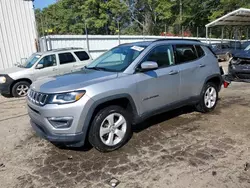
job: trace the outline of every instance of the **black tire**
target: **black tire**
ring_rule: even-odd
[[[13,87],[12,88],[12,93],[13,97],[25,97],[27,93],[23,95],[20,95],[20,92],[18,90],[19,87],[23,85],[24,86],[29,88],[30,87],[30,83],[26,81],[21,81],[16,83],[15,83]]]
[[[218,87],[216,86],[217,85],[211,82],[209,82],[205,84],[202,90],[200,99],[199,103],[195,106],[197,111],[204,113],[210,112],[214,110],[217,104],[218,98]],[[213,106],[209,108],[205,103],[205,101],[206,91],[210,88],[214,88],[216,93],[216,97],[215,102]]]
[[[130,115],[126,110],[119,106],[113,105],[100,110],[97,114],[96,114],[91,124],[91,125],[88,136],[89,141],[92,146],[98,150],[102,152],[108,152],[116,150],[119,148],[120,148],[130,139],[131,133],[131,126]],[[110,146],[104,143],[101,139],[100,133],[100,129],[104,120],[110,115],[115,113],[119,113],[118,114],[122,115],[126,123],[126,130],[123,139],[121,139],[121,141],[116,144],[112,146]],[[110,133],[107,133],[108,137]],[[114,135],[116,134],[114,133],[113,133]],[[114,136],[117,137],[119,136]]]

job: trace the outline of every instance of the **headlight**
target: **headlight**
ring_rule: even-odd
[[[48,104],[62,104],[73,103],[79,100],[86,92],[84,91],[76,91],[74,92],[64,93],[60,94],[56,94],[51,96],[49,102],[48,100]]]
[[[6,83],[6,77],[2,76],[0,78],[0,84]]]

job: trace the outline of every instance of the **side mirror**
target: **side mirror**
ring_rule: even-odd
[[[43,64],[38,64],[36,67],[36,69],[40,69],[44,68]]]
[[[155,70],[158,69],[158,64],[156,62],[152,61],[145,61],[147,62],[143,62],[141,65],[141,66],[140,70],[143,71]]]

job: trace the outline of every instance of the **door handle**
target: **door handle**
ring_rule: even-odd
[[[202,68],[206,66],[207,65],[201,64],[200,63],[199,67]]]
[[[58,68],[53,68],[53,71],[56,71],[57,69]]]
[[[179,71],[173,71],[173,70],[169,72],[169,75],[174,75],[179,73]]]

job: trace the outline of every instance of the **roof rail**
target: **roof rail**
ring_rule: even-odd
[[[76,47],[67,47],[69,48],[64,48],[52,49],[51,51],[57,52],[60,51],[71,50],[75,50],[82,49],[84,48]]]
[[[155,42],[158,41],[162,41],[175,40],[184,40],[189,41],[202,42],[200,40],[196,39],[190,39],[176,38],[168,38],[164,39],[159,39],[155,40]]]

